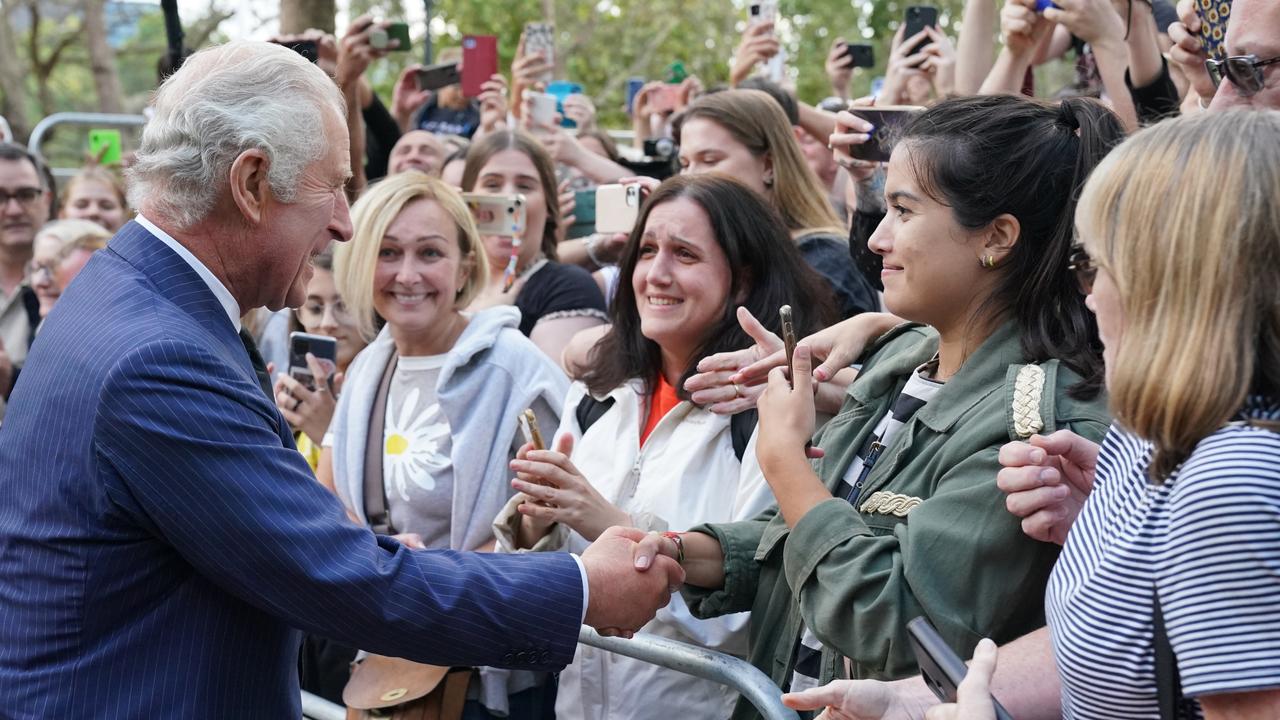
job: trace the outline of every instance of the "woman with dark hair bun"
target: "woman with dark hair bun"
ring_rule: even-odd
[[[1096,441],[1110,423],[1101,391],[1101,349],[1096,325],[1068,269],[1075,198],[1089,172],[1124,134],[1117,118],[1094,100],[1070,100],[1061,107],[1013,96],[947,100],[920,114],[901,136],[889,162],[885,192],[890,211],[869,242],[884,263],[885,304],[908,322],[890,331],[857,358],[842,349],[865,339],[842,339],[839,327],[802,342],[795,352],[794,389],[777,366],[757,404],[761,427],[756,456],[778,504],[752,521],[701,525],[678,540],[651,535],[638,552],[679,556],[688,575],[684,598],[698,618],[751,610],[751,661],[783,688],[798,692],[843,674],[847,658],[853,677],[891,679],[916,673],[905,624],[926,615],[951,647],[967,655],[982,637],[1008,641],[1044,625],[1043,592],[1057,554],[1054,547],[1026,538],[996,485],[999,447],[1012,440],[1065,428]],[[837,415],[814,437],[813,357],[825,356],[825,370],[859,360],[861,366]],[[759,717],[749,704],[739,703],[735,718]]]
[[[512,483],[520,492],[494,524],[500,548],[584,551],[607,526],[624,525],[653,530],[684,530],[699,522],[725,522],[753,517],[773,501],[755,460],[755,412],[729,417],[695,406],[679,388],[699,358],[712,351],[746,346],[750,341],[735,319],[735,306],[751,308],[773,331],[779,331],[778,307],[794,305],[800,333],[817,329],[834,314],[818,291],[820,277],[807,267],[781,219],[758,194],[731,178],[712,174],[669,179],[647,200],[626,246],[620,268],[621,287],[611,310],[612,327],[591,353],[590,369],[569,391],[559,432],[551,450],[536,451],[526,444],[512,465],[519,477]],[[727,719],[736,694],[724,686],[642,662],[585,649],[561,674],[556,716],[562,720],[667,720],[676,701],[683,717]],[[708,621],[696,620],[677,596],[641,631],[736,654],[745,651],[745,614]]]

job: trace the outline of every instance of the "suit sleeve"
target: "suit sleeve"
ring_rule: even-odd
[[[96,450],[107,492],[120,514],[157,536],[219,588],[299,628],[373,651],[437,665],[485,665],[551,670],[572,660],[582,611],[582,580],[574,559],[564,554],[507,556],[441,551],[413,551],[349,522],[339,502],[314,480],[302,456],[283,443],[277,429],[281,420],[259,389],[205,349],[170,341],[145,345],[119,361],[107,376],[95,424]]]

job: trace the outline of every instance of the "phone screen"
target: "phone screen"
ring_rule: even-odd
[[[293,331],[290,335],[290,360],[289,375],[305,385],[311,390],[315,390],[315,380],[305,356],[311,353],[323,366],[327,376],[331,378],[336,370],[336,340],[330,337]]]
[[[89,152],[92,157],[98,158],[97,162],[102,165],[120,165],[122,158],[122,140],[120,131],[112,129],[95,129],[89,131],[88,137],[89,143]]]
[[[903,128],[922,108],[910,106],[875,108],[851,107],[849,111],[875,125],[872,136],[868,142],[853,146],[851,154],[855,159],[880,162],[887,162],[890,158],[896,140]]]

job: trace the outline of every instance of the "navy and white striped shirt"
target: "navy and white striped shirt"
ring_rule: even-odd
[[[1103,441],[1094,489],[1070,533],[1047,590],[1047,614],[1062,685],[1064,718],[1159,718],[1153,651],[1153,598],[1158,592],[1186,697],[1280,687],[1280,434],[1236,421],[1201,441],[1183,465],[1163,485],[1151,485],[1147,475],[1152,445],[1115,426]],[[1280,406],[1253,401],[1246,410],[1247,417],[1280,419]]]

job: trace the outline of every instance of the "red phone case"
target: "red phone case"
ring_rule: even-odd
[[[498,72],[498,60],[497,37],[490,35],[468,35],[463,38],[463,54],[461,76],[461,85],[463,93],[466,97],[478,97],[482,91],[482,85]]]

